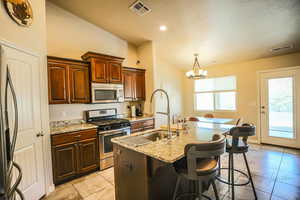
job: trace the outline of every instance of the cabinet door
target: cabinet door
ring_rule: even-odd
[[[145,100],[145,73],[143,72],[136,72],[135,77],[135,98],[138,100]]]
[[[76,157],[77,152],[75,143],[71,143],[67,144],[58,146],[54,146],[52,149],[53,169],[54,183],[56,184],[73,177],[76,175],[77,169],[77,161]]]
[[[69,70],[70,84],[70,99],[71,103],[88,103],[90,100],[89,78],[89,72],[87,67],[79,66],[70,66]]]
[[[109,62],[108,65],[109,70],[109,74],[108,79],[109,77],[109,82],[112,83],[121,84],[122,82],[122,67],[121,63],[115,62]]]
[[[48,64],[48,83],[49,103],[52,104],[65,104],[69,102],[69,96],[68,89],[69,85],[68,84],[67,69],[68,69],[67,65],[57,64]]]
[[[134,97],[134,91],[135,93],[134,88],[134,74],[132,72],[128,71],[123,71],[123,77],[124,93],[124,97],[126,101],[132,101]]]
[[[97,59],[93,58],[91,61],[91,68],[92,82],[101,83],[107,83],[108,81],[107,74],[108,76],[107,67],[107,61],[99,59]]]
[[[114,145],[114,171],[116,190],[116,200],[132,200],[136,199],[143,200],[148,200],[148,182],[149,184],[147,169],[147,157],[143,154],[135,152],[125,148],[123,148],[117,145]]]
[[[98,168],[99,164],[99,153],[97,138],[93,138],[89,139],[81,141],[78,143],[79,147],[79,154],[78,152],[79,157],[78,159],[79,173],[84,173],[94,169]]]

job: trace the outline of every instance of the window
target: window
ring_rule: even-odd
[[[229,110],[231,111],[236,110],[236,76],[225,76],[227,77],[211,78],[205,79],[195,80],[195,109],[199,111],[208,111],[225,110]]]

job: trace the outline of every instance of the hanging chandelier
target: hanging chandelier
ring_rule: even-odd
[[[202,69],[200,66],[198,59],[198,54],[194,54],[195,58],[193,69],[187,72],[186,71],[186,76],[190,79],[198,79],[205,78],[207,75],[207,71]]]

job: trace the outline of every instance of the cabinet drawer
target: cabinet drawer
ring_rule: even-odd
[[[144,124],[144,122],[142,121],[137,121],[139,122],[135,122],[131,123],[131,129],[138,129],[143,128]]]
[[[154,119],[152,119],[144,121],[143,126],[145,127],[154,126]]]
[[[74,142],[91,138],[93,138],[97,137],[97,130],[95,129],[90,129],[88,130],[79,131],[68,133],[64,133],[56,135],[53,135],[51,139],[52,146],[61,145],[61,144],[70,143]]]

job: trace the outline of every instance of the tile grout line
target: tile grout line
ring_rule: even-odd
[[[83,200],[84,198],[83,197],[74,185],[75,184],[71,184],[71,185],[78,194],[81,200],[82,199]]]
[[[282,155],[280,160],[280,164],[278,169],[277,172],[274,183],[273,187],[271,192],[270,199],[271,200],[273,196],[273,194],[275,187],[278,177],[279,173],[282,163],[284,155],[284,148],[282,152],[281,151]]]

